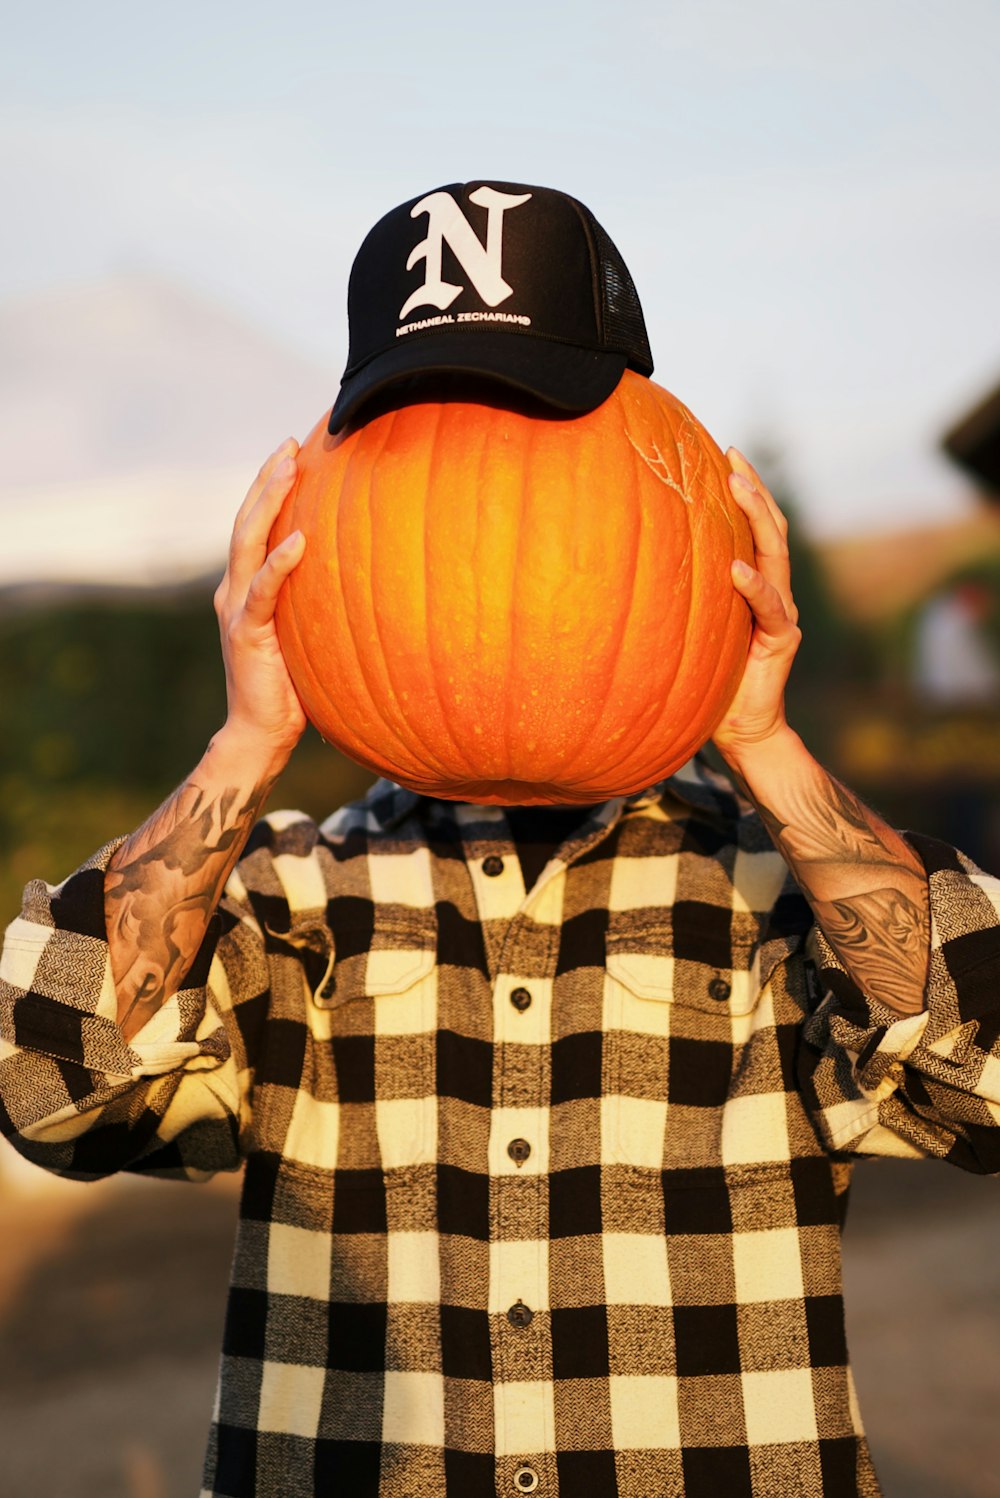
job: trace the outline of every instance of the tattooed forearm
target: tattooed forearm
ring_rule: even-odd
[[[841,962],[862,989],[900,1013],[916,1013],[923,1008],[929,949],[929,915],[927,885],[923,868],[911,847],[850,791],[836,781],[805,752],[791,756],[788,762],[743,780],[770,835],[810,901],[818,922]]]
[[[845,864],[880,865],[895,869],[898,865],[898,851],[892,852],[878,830],[879,820],[852,792],[828,775],[825,786],[789,786],[789,801],[784,820],[768,807],[758,804],[761,817],[775,842],[800,863],[829,863],[832,857]]]
[[[105,911],[112,968],[118,995],[118,1019],[126,1039],[134,1035],[179,987],[202,942],[214,910],[271,784],[265,781],[242,793],[231,786],[201,787],[191,778],[116,852],[108,868],[105,883]]]
[[[815,902],[816,915],[831,944],[847,968],[864,972],[866,990],[889,1007],[904,1013],[917,1013],[923,1008],[923,983],[926,966],[927,934],[927,909],[898,889],[883,888],[849,899]]]

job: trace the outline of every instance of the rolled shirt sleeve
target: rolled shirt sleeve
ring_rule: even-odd
[[[817,926],[806,944],[818,978],[820,1001],[805,1025],[803,1059],[816,1119],[829,1149],[855,1154],[936,1156],[975,1172],[1000,1172],[1000,904],[1000,880],[983,872],[962,854],[930,838],[907,833],[907,839],[923,862],[929,882],[931,933],[925,1009],[919,1014],[902,1016],[856,986]]]
[[[183,986],[129,1042],[117,1024],[117,1001],[104,919],[104,874],[121,838],[108,844],[56,888],[37,880],[26,887],[21,915],[8,927],[0,960],[0,1125],[15,1147],[39,1164],[63,1174],[92,1178],[124,1167],[160,1170],[167,1175],[200,1175],[239,1164],[236,1146],[247,1070],[237,1028],[227,1010],[228,978],[215,953],[220,933],[253,921],[231,898],[219,910]],[[248,929],[233,949],[259,946],[256,932]],[[257,977],[267,981],[262,959]]]

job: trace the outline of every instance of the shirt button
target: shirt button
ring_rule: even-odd
[[[539,1478],[537,1472],[529,1466],[521,1466],[514,1474],[514,1485],[519,1492],[526,1493],[532,1492],[539,1486]]]
[[[520,1167],[529,1157],[531,1152],[531,1145],[524,1138],[517,1138],[508,1143],[507,1152],[511,1159]]]
[[[507,1318],[511,1325],[517,1328],[524,1328],[532,1323],[534,1312],[520,1300],[508,1309]]]
[[[504,866],[502,857],[494,854],[490,854],[483,861],[482,867],[483,873],[489,877],[498,877],[503,871]]]
[[[529,991],[522,987],[517,987],[510,993],[510,1001],[519,1012],[525,1011],[530,1005],[532,1001],[532,997]]]
[[[710,982],[708,986],[708,991],[711,998],[717,1001],[722,1002],[728,999],[731,993],[731,986],[726,980],[717,977]]]

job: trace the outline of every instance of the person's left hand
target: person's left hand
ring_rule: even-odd
[[[785,685],[801,639],[797,610],[792,596],[786,519],[752,465],[733,447],[726,454],[732,470],[729,478],[730,494],[748,519],[753,540],[756,566],[752,567],[737,559],[732,565],[732,582],[753,613],[753,626],[746,668],[735,695],[712,739],[731,767],[739,772],[742,758],[779,736],[787,728],[784,705]]]

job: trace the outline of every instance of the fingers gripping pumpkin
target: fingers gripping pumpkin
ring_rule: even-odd
[[[405,406],[332,438],[321,420],[300,451],[300,477],[273,530],[272,547],[297,527],[308,537],[305,557],[282,589],[276,617],[280,643],[305,711],[323,736],[357,762],[421,793],[482,803],[590,802],[643,788],[675,770],[712,734],[740,680],[749,641],[750,612],[729,581],[732,558],[753,559],[748,526],[728,495],[726,459],[683,404],[650,381],[627,370],[614,394],[593,412],[573,420],[544,420],[497,407],[453,401]]]

